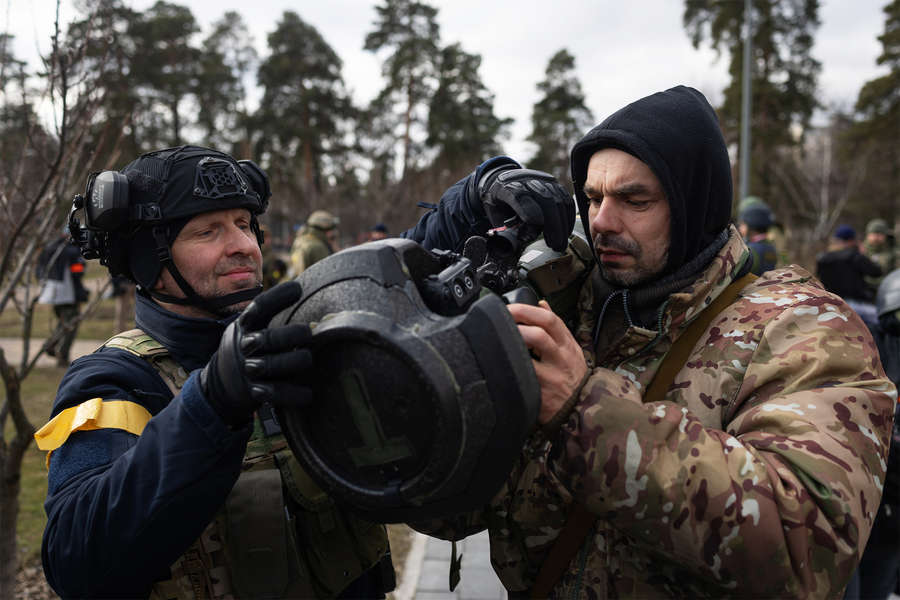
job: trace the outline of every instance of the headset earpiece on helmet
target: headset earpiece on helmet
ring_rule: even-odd
[[[129,218],[129,211],[128,180],[123,174],[113,171],[105,171],[92,174],[87,183],[85,194],[85,224],[88,228],[105,231],[113,231],[123,226]]]
[[[83,256],[88,259],[99,259],[102,264],[108,267],[113,276],[128,275],[127,262],[123,252],[115,252],[112,237],[129,221],[132,208],[129,203],[128,183],[127,176],[115,171],[92,172],[87,181],[84,195],[76,195],[69,217],[68,224],[71,238],[81,249]],[[76,215],[78,210],[83,210],[84,224],[80,222]]]

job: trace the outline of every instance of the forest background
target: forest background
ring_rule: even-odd
[[[54,6],[41,22],[10,18],[19,0],[7,0],[0,24],[0,314],[9,319],[24,351],[13,365],[0,348],[0,373],[6,393],[0,405],[0,598],[10,597],[19,559],[15,536],[22,483],[43,478],[21,468],[32,446],[35,416],[22,408],[26,377],[52,390],[59,375],[34,368],[51,339],[32,340],[37,284],[34,266],[40,248],[59,235],[74,194],[83,190],[87,172],[121,167],[142,152],[185,143],[209,145],[259,163],[270,175],[273,197],[265,221],[272,241],[282,250],[311,210],[325,208],[340,216],[344,245],[358,241],[379,221],[395,232],[410,226],[421,213],[420,202],[435,203],[446,188],[491,154],[508,153],[532,168],[550,171],[568,186],[568,150],[579,137],[608,114],[640,96],[681,83],[700,88],[716,107],[737,175],[744,3],[739,0],[694,0],[629,3],[599,1],[458,3],[415,0],[333,1],[344,13],[326,28],[306,20],[303,3],[272,13],[272,0],[228,10],[230,0],[183,3],[111,0],[36,1],[31,7]],[[870,218],[881,217],[896,228],[900,198],[900,0],[877,2],[878,24],[869,31],[855,27],[874,0],[822,4],[816,0],[753,0],[751,193],[769,202],[785,232],[783,253],[808,268],[839,221],[861,229]],[[465,4],[479,50],[441,34],[443,9],[459,18],[459,4]],[[369,57],[347,77],[343,58],[328,39]],[[344,22],[365,23],[354,46],[347,46]],[[250,34],[262,14],[272,15],[259,40]],[[825,41],[816,44],[825,12],[833,16]],[[528,24],[536,30],[525,42],[514,32]],[[515,101],[498,109],[496,88]],[[868,53],[869,63],[850,60]],[[532,46],[546,51],[535,60]],[[29,498],[41,496],[35,483]]]
[[[310,4],[264,1],[252,10],[234,1],[184,3],[77,0],[60,4],[59,19],[69,52],[76,51],[108,106],[97,116],[123,124],[115,151],[94,150],[87,169],[118,168],[140,152],[180,143],[205,143],[258,161],[269,172],[275,193],[268,221],[275,243],[288,244],[294,228],[315,208],[328,208],[342,217],[344,243],[354,242],[378,221],[397,231],[409,226],[421,212],[416,202],[436,202],[444,188],[491,154],[503,152],[567,181],[568,149],[589,127],[636,97],[682,82],[701,89],[719,111],[735,164],[738,157],[743,1],[646,2],[624,8],[620,3],[567,1],[550,11],[545,3],[387,2],[352,0]],[[849,125],[884,109],[875,98],[856,106],[865,84],[896,72],[896,41],[890,39],[892,3],[791,1],[755,1],[754,17],[752,193],[768,201],[789,233],[787,254],[807,265],[839,220],[861,227],[874,215],[893,221],[897,191],[895,162],[875,151],[862,151],[846,131]],[[12,61],[21,59],[31,81],[38,81],[41,69],[35,53],[49,54],[54,1],[29,3],[7,0],[7,28],[20,34],[0,46]],[[32,102],[36,118],[48,124],[47,102]],[[442,21],[453,24],[454,39],[442,33]],[[865,131],[897,132],[883,122]],[[896,86],[882,85],[881,95],[897,95]]]

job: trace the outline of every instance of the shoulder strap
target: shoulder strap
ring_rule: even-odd
[[[548,598],[551,591],[577,553],[597,519],[582,503],[576,502],[572,507],[564,527],[542,565],[530,594],[530,598],[537,600]]]
[[[100,347],[110,347],[124,350],[142,358],[146,358],[164,354],[168,354],[168,350],[159,342],[139,328],[136,328],[116,334],[103,343]]]
[[[680,337],[675,341],[663,360],[643,398],[645,403],[659,401],[663,399],[678,372],[682,369],[697,341],[715,317],[734,301],[744,287],[757,278],[754,274],[748,273],[734,281],[705,309],[690,323]],[[596,517],[580,502],[573,505],[564,527],[542,565],[530,594],[531,599],[547,598],[555,585],[568,567],[595,523]]]
[[[664,398],[676,375],[681,371],[700,337],[716,317],[735,300],[743,288],[757,278],[751,271],[734,281],[705,309],[691,322],[687,326],[684,332],[676,339],[654,376],[643,398],[644,403],[658,402]]]
[[[165,346],[141,329],[136,328],[115,335],[101,345],[101,347],[109,347],[124,350],[147,361],[150,365],[160,376],[173,395],[177,395],[188,377],[188,373],[173,359]]]

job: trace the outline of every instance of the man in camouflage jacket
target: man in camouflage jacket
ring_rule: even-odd
[[[297,236],[292,246],[290,255],[292,276],[297,276],[314,264],[325,258],[333,253],[337,238],[339,220],[326,210],[315,210],[307,219],[304,230]]]
[[[698,91],[680,86],[633,102],[590,131],[572,150],[572,171],[582,222],[592,238],[597,263],[579,292],[577,324],[570,330],[547,306],[510,305],[524,339],[538,359],[534,364],[542,392],[540,425],[502,489],[481,512],[417,527],[442,538],[459,539],[486,527],[490,532],[492,563],[512,598],[529,592],[576,503],[596,517],[580,548],[548,595],[553,598],[744,596],[749,597],[839,597],[863,551],[881,496],[896,390],[884,374],[873,340],[858,317],[840,298],[829,293],[806,271],[796,266],[769,272],[751,283],[707,325],[661,401],[645,402],[644,395],[673,343],[712,300],[749,269],[747,246],[729,221],[732,195],[730,165],[714,111]],[[479,187],[461,182],[409,234],[426,242],[464,237],[446,235],[450,224],[478,223],[478,200],[468,192]]]

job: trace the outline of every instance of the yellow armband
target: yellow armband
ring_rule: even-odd
[[[117,400],[105,401],[98,397],[86,401],[76,406],[63,410],[34,434],[38,449],[48,451],[46,462],[48,467],[52,451],[60,447],[73,432],[94,430],[108,428],[124,430],[139,436],[152,416],[144,407],[134,402]]]

